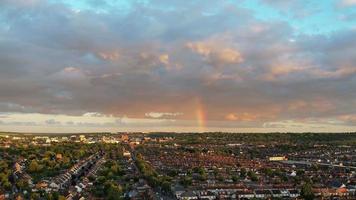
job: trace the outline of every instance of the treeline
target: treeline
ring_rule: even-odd
[[[356,145],[356,132],[348,133],[234,133],[212,132],[209,133],[152,133],[148,135],[153,138],[166,137],[173,137],[175,138],[174,142],[182,143],[187,144],[198,144],[204,142],[208,142],[211,144],[226,144],[226,142],[233,143],[269,143],[273,142],[278,143],[296,143],[300,144],[319,143],[330,143],[342,145]]]

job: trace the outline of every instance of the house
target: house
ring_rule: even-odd
[[[182,200],[191,200],[198,199],[198,196],[192,191],[188,191],[186,192],[185,192],[181,194],[179,199]]]
[[[298,190],[289,190],[289,196],[292,198],[296,198],[300,196],[300,194]]]
[[[290,197],[290,194],[288,190],[283,189],[279,191],[281,192],[281,195],[283,197]]]
[[[76,184],[75,188],[78,193],[81,193],[83,189],[77,185]]]
[[[272,197],[275,198],[282,198],[283,196],[283,195],[281,191],[282,190],[274,189],[272,191],[271,189],[272,195]]]
[[[124,141],[125,142],[129,140],[129,136],[127,134],[123,134],[122,136],[121,134],[121,141]]]
[[[285,161],[289,159],[285,156],[271,156],[273,157],[269,157],[269,161]]]
[[[179,199],[181,195],[182,194],[186,191],[185,190],[183,186],[179,184],[174,185],[172,188],[171,186],[171,190],[177,199]]]
[[[218,194],[218,199],[226,199],[230,197],[230,194],[226,191],[222,190],[224,191],[219,191]]]
[[[209,191],[200,191],[198,197],[199,195],[199,199],[204,200],[215,200],[216,198],[216,196],[213,192]]]
[[[16,162],[14,165],[15,172],[14,173],[18,172],[21,173],[22,171],[22,166],[18,163]]]
[[[35,189],[41,190],[45,190],[48,186],[48,182],[46,181],[42,181],[38,183],[37,183],[35,187],[37,188]]]
[[[58,191],[60,188],[60,186],[54,182],[53,182],[51,183],[50,183],[49,187],[53,189],[54,191]]]
[[[347,188],[348,192],[350,196],[356,196],[356,185],[348,185]]]
[[[336,192],[338,196],[348,196],[348,191],[346,187],[342,187],[337,189],[336,188]]]
[[[147,184],[143,184],[136,187],[136,189],[141,193],[150,189],[150,185],[149,187]]]
[[[328,183],[329,187],[336,189],[338,188],[342,188],[346,187],[345,184],[344,184],[341,182],[337,180],[334,180]]]
[[[57,155],[56,153],[56,158],[57,160],[61,160],[63,158],[62,154],[58,153]]]
[[[268,198],[272,196],[271,192],[268,190],[255,190],[255,197],[257,198],[261,198],[265,199],[263,198]]]
[[[139,193],[138,192],[137,190],[132,190],[126,195],[131,199],[133,199],[137,197]]]
[[[297,175],[296,171],[293,170],[290,174],[291,178],[292,177],[298,176]]]
[[[131,153],[128,151],[123,151],[123,156],[129,158],[131,158]]]
[[[237,191],[236,194],[238,199],[251,199],[255,197],[255,194],[251,191]]]

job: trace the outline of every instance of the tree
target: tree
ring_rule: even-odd
[[[304,173],[304,170],[298,169],[296,172],[297,177],[298,176],[300,176],[304,175],[305,171]]]
[[[218,169],[214,169],[213,172],[215,177],[217,177],[219,173]]]
[[[236,182],[234,183],[238,182],[238,177],[235,175],[233,175],[232,178],[233,182]]]
[[[171,183],[167,181],[165,181],[162,183],[162,187],[163,191],[167,192],[167,193],[171,191]]]
[[[243,167],[240,171],[240,177],[243,179],[247,178],[246,177],[246,169],[244,168]]]
[[[60,195],[59,194],[58,192],[54,192],[53,191],[52,196],[54,200],[59,200]]]
[[[8,166],[8,165],[5,161],[1,160],[0,163],[0,171],[4,171],[7,170]]]
[[[204,168],[202,167],[198,167],[194,169],[194,172],[199,173],[201,175],[207,174],[206,173],[206,172]]]
[[[32,173],[40,171],[40,166],[36,160],[32,160],[29,166],[29,169],[28,169],[30,173]]]
[[[28,189],[28,182],[22,179],[21,179],[17,181],[16,185],[18,189],[22,191]]]
[[[266,175],[270,177],[273,175],[273,170],[270,168],[266,168],[263,170]]]
[[[116,183],[111,181],[108,181],[104,183],[105,191],[106,191],[107,199],[112,200],[119,200],[121,198],[122,192],[122,187]]]
[[[207,174],[201,174],[203,175],[199,175],[198,178],[200,181],[206,181],[207,177]]]
[[[9,191],[10,190],[12,185],[11,184],[9,181],[5,181],[2,183],[2,187]]]
[[[181,182],[181,184],[185,187],[190,186],[192,183],[192,178],[188,176],[184,178]]]
[[[66,200],[66,197],[61,195],[60,195],[58,199],[59,200]]]
[[[30,198],[34,200],[36,200],[40,199],[40,194],[38,193],[31,193],[31,197]]]
[[[312,190],[312,185],[310,183],[306,183],[302,186],[301,195],[305,200],[313,200],[314,198],[314,194]]]
[[[251,180],[255,182],[258,181],[258,177],[257,176],[253,171],[250,171],[247,173]]]
[[[220,175],[217,177],[218,181],[223,182],[224,181],[224,177],[221,175]]]

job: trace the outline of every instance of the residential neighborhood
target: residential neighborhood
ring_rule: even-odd
[[[9,134],[2,134],[0,138],[0,160],[1,166],[0,199],[7,199],[104,199],[182,199],[289,199],[356,199],[356,135],[352,133],[340,133],[349,139],[341,140],[332,134],[327,135],[329,139],[321,142],[314,133],[283,136],[276,134],[268,134],[194,133],[190,134],[166,133],[97,133],[95,134],[80,134],[61,136],[44,136]],[[294,136],[294,141],[288,140]]]

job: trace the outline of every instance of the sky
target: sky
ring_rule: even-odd
[[[0,131],[39,132],[157,131],[194,132],[218,131],[241,132],[332,132],[356,131],[356,0],[193,0],[187,1],[175,0],[0,0]]]

